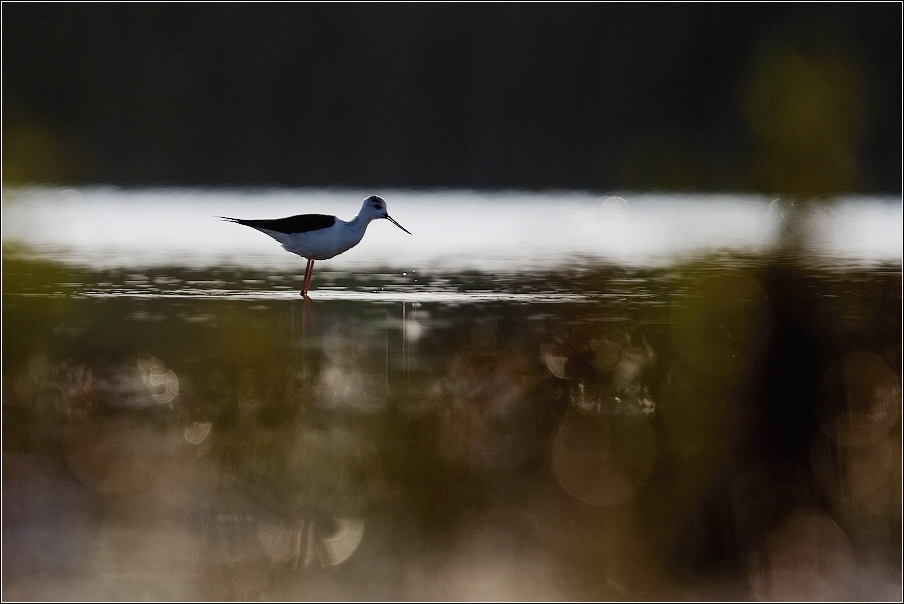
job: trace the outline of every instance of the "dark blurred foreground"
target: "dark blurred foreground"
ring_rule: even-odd
[[[587,299],[555,302],[404,303],[371,301],[275,300],[257,294],[298,287],[290,278],[244,270],[91,271],[18,257],[7,249],[3,262],[3,599],[502,600],[506,599],[899,600],[901,596],[901,267],[826,270],[791,259],[713,258],[670,270],[597,269],[496,278],[473,274],[448,276],[447,286],[466,292],[582,292]],[[324,272],[317,287],[356,289],[356,282]],[[386,280],[385,291],[416,295],[420,287]],[[178,297],[187,284],[210,289],[209,295]]]

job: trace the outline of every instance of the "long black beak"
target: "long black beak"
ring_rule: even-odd
[[[397,222],[393,219],[387,214],[385,217],[387,219],[397,226],[402,230],[410,235],[413,235],[408,230],[403,227]]]

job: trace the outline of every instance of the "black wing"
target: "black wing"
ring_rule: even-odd
[[[247,220],[225,217],[219,217],[225,220],[254,228],[267,230],[290,234],[315,231],[331,227],[335,224],[336,216],[317,214],[305,214],[285,218],[269,220],[264,219],[256,220],[255,219]]]

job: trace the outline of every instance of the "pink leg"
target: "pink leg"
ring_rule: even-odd
[[[312,276],[314,263],[314,259],[308,259],[301,293],[303,297],[307,297],[307,294]]]

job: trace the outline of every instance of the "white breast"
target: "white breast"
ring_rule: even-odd
[[[303,257],[315,260],[323,260],[331,258],[346,251],[359,243],[364,235],[366,224],[361,228],[356,228],[353,224],[338,220],[331,228],[293,234],[287,234],[263,229],[259,229],[280,242],[286,250]]]

